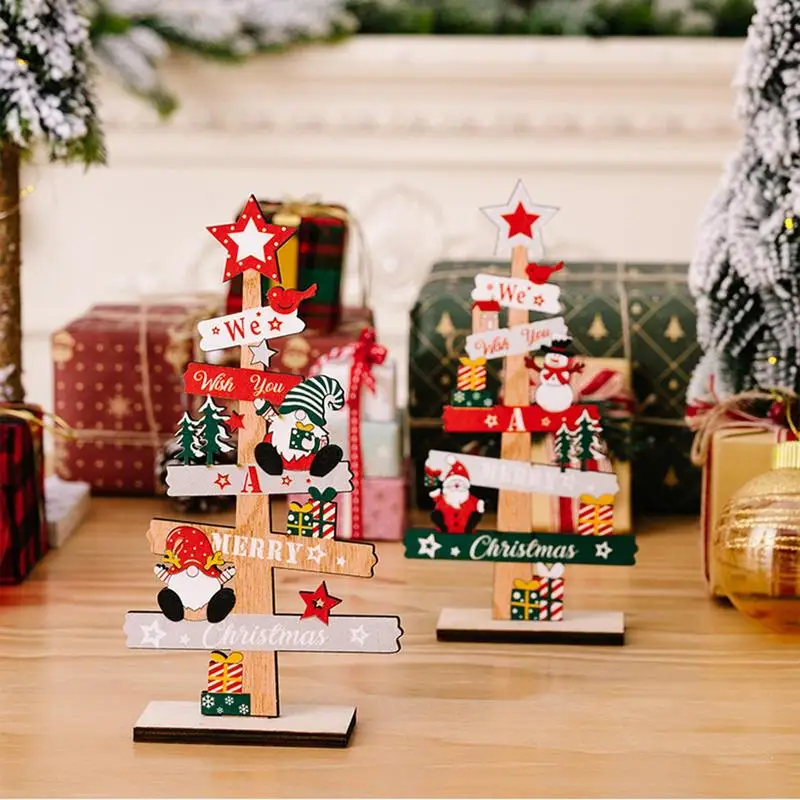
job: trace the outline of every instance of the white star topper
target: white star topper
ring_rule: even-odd
[[[251,217],[242,231],[230,233],[229,236],[237,244],[237,260],[241,262],[248,256],[252,256],[261,261],[265,260],[265,246],[275,235],[260,231],[255,221]]]
[[[523,183],[519,179],[507,203],[503,205],[485,207],[480,210],[498,227],[495,255],[510,255],[514,247],[523,246],[531,250],[534,258],[544,257],[544,251],[541,228],[559,211],[556,207],[537,205],[533,203]]]

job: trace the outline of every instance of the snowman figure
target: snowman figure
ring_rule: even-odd
[[[526,358],[526,366],[539,374],[539,379],[533,394],[533,402],[547,412],[556,413],[564,411],[570,407],[575,402],[575,393],[571,385],[572,376],[579,373],[584,369],[583,364],[574,359],[568,352],[568,342],[554,342],[551,346],[544,351],[543,363],[540,367],[534,358]]]
[[[154,567],[155,575],[167,585],[160,591],[157,599],[159,606],[166,617],[175,623],[184,619],[186,609],[194,611],[206,607],[206,616],[209,622],[215,623],[223,621],[235,606],[235,595],[232,589],[223,586],[234,577],[236,570],[234,565],[225,563],[222,553],[213,551],[212,545],[204,532],[190,525],[183,525],[172,529],[166,539],[166,548],[161,562]]]

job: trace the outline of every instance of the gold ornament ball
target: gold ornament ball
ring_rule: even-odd
[[[723,511],[714,537],[714,556],[720,583],[730,600],[740,612],[775,632],[800,634],[800,441],[778,444],[773,455],[773,469],[749,481],[731,499]]]

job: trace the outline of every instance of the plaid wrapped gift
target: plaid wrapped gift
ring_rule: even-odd
[[[296,502],[290,502],[288,507],[287,516],[287,532],[292,535],[310,537],[319,536],[314,531],[313,503],[309,502],[303,504]]]
[[[237,716],[249,716],[251,707],[250,694],[238,693],[215,693],[204,691],[201,694],[201,714],[205,716],[222,716],[226,715]]]
[[[212,693],[222,692],[233,693],[241,693],[243,688],[243,655],[239,652],[234,652],[227,654],[221,651],[213,651],[210,656],[208,671],[208,691]]]
[[[42,408],[20,404],[0,407],[0,484],[3,489],[0,505],[0,585],[15,584],[24,580],[48,550],[48,530],[45,512],[44,483],[43,432],[41,422],[43,415]]]
[[[313,283],[317,285],[317,294],[302,304],[301,313],[309,331],[328,333],[336,328],[341,318],[341,287],[350,221],[349,213],[344,206],[323,204],[290,202],[285,204],[260,200],[259,204],[267,220],[276,224],[298,227],[298,232],[279,250],[278,259],[283,285],[288,288],[308,289]],[[236,313],[242,309],[242,277],[238,276],[230,282],[226,313]],[[262,278],[264,293],[273,285],[269,278]]]
[[[308,489],[311,500],[312,536],[319,538],[334,538],[336,533],[338,508],[335,499],[337,493],[331,486],[322,491],[313,486]]]
[[[633,364],[633,390],[641,406],[633,428],[633,446],[605,433],[612,456],[619,460],[633,459],[633,493],[638,511],[646,513],[697,513],[700,497],[700,476],[690,460],[692,435],[683,422],[686,386],[700,353],[696,338],[695,304],[688,290],[685,265],[666,264],[569,263],[558,275],[565,320],[578,353],[596,358],[624,358]],[[442,408],[457,385],[457,373],[466,337],[472,332],[474,307],[471,295],[476,273],[508,274],[508,261],[463,261],[435,263],[411,313],[409,360],[409,405],[411,454],[415,467],[415,484],[420,488],[433,425],[441,426]],[[504,359],[489,359],[486,372],[490,383],[496,382]],[[427,508],[430,504],[422,491],[417,498]],[[501,325],[506,312],[500,312]]]

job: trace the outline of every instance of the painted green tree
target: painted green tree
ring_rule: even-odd
[[[201,417],[199,422],[202,447],[205,451],[206,465],[212,465],[217,454],[230,452],[233,448],[228,442],[229,433],[225,424],[230,418],[223,414],[223,407],[215,404],[210,395],[200,409]]]
[[[573,450],[573,440],[571,432],[567,428],[563,422],[558,430],[554,439],[555,463],[560,467],[562,472],[571,465]]]
[[[198,424],[189,416],[188,412],[185,411],[179,422],[178,428],[178,432],[176,437],[180,450],[178,457],[183,464],[187,465],[203,457],[203,451],[200,445],[200,441],[198,433]]]
[[[588,462],[599,458],[602,454],[602,444],[600,438],[600,427],[598,422],[590,416],[588,412],[584,410],[578,418],[575,435],[576,451],[576,456],[580,463],[581,470],[585,470]]]

